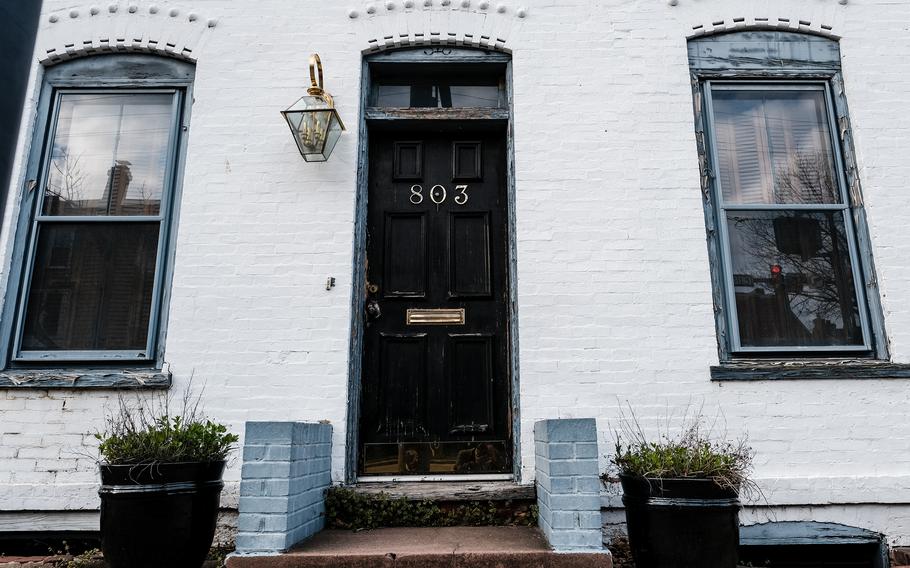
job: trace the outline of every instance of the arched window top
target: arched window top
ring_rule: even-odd
[[[705,72],[725,70],[755,71],[784,68],[801,71],[837,71],[840,67],[840,54],[838,42],[831,38],[805,33],[775,30],[744,30],[695,38],[688,41],[688,53],[690,68],[696,72]]]
[[[166,84],[176,86],[193,84],[195,65],[189,62],[152,54],[134,53],[111,53],[94,55],[60,62],[47,68],[45,74],[45,81],[52,86],[102,87],[119,86],[140,87]]]
[[[403,47],[375,52],[365,56],[370,63],[459,63],[508,62],[511,58],[509,53],[489,48],[442,45],[431,45]]]

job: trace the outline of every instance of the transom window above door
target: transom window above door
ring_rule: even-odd
[[[505,86],[504,66],[494,64],[448,65],[445,71],[423,67],[418,73],[410,66],[377,64],[372,67],[373,81],[370,98],[370,106],[392,108],[508,108]]]

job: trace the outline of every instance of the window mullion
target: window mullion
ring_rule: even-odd
[[[42,215],[36,218],[37,223],[140,223],[161,222],[165,219],[161,215],[153,216],[108,215],[86,216],[55,216]]]
[[[848,210],[849,206],[842,204],[719,204],[720,209],[724,211],[841,211]]]

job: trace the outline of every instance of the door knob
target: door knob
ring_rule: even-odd
[[[381,316],[381,309],[379,303],[374,299],[372,299],[367,302],[365,310],[367,315],[370,320],[378,320]]]

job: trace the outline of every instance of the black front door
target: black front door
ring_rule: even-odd
[[[509,337],[508,228],[504,131],[445,133],[429,129],[371,133],[367,252],[367,294],[362,387],[360,475],[427,475],[511,473]]]

